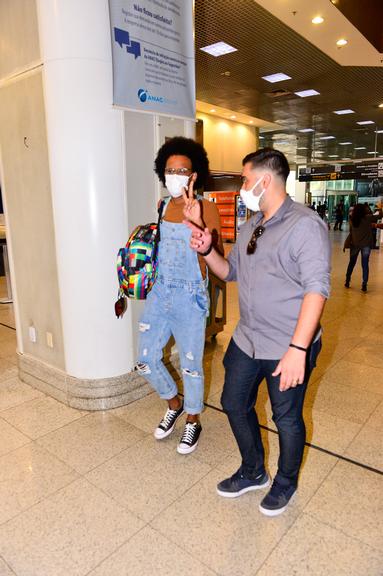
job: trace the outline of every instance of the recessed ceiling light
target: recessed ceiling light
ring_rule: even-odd
[[[324,136],[319,138],[321,140],[326,140],[335,139],[335,136]]]
[[[306,150],[309,148],[305,147],[297,147],[297,150]]]
[[[217,111],[215,109],[211,109],[210,111],[211,113],[215,113]]]
[[[222,41],[211,45],[206,46],[201,48],[201,50],[215,57],[217,57],[233,52],[237,51],[237,49],[230,45]]]
[[[348,160],[352,160],[351,159],[350,157],[346,157],[341,159],[346,161]]]
[[[379,134],[383,133],[383,130],[376,130],[376,133]]]
[[[320,16],[317,16],[313,18],[312,21],[313,24],[320,24],[324,22],[324,18]]]
[[[356,112],[350,109],[342,109],[344,110],[340,110],[334,111],[335,114],[340,115],[352,114]]]
[[[305,128],[307,129],[302,129],[298,130],[298,132],[303,133],[315,132],[314,131],[314,129],[310,128]]]
[[[260,134],[259,139],[264,139],[264,136],[261,136]]]
[[[255,122],[252,120],[250,120],[249,123],[252,124]]]
[[[283,73],[277,73],[263,77],[261,78],[271,83],[274,83],[282,81],[291,79],[291,77]]]
[[[369,151],[371,152],[366,153],[371,155],[374,154],[374,155],[378,153],[374,151]]]
[[[318,150],[319,151],[314,151],[314,154],[324,154],[324,151]]]
[[[354,150],[364,150],[367,148],[365,147],[355,147]]]
[[[337,158],[340,156],[338,155],[329,155],[329,158]]]
[[[346,39],[342,38],[343,39],[339,39],[336,43],[338,47],[342,47],[348,44],[348,41]]]
[[[351,142],[340,142],[339,145],[343,145],[341,146],[346,145],[350,145],[353,143]]]
[[[365,120],[367,121],[358,121],[357,124],[360,125],[366,125],[375,124],[375,122],[370,120]]]
[[[232,119],[236,119],[236,116],[235,115],[231,115],[230,118]]]
[[[321,94],[317,91],[312,89],[308,89],[303,91],[295,92],[296,95],[300,97],[307,97]]]

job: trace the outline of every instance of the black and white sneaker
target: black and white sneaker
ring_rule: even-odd
[[[161,440],[165,438],[171,434],[175,426],[177,419],[184,413],[183,402],[178,410],[172,410],[168,408],[163,418],[154,432],[154,436],[157,440]]]
[[[202,428],[201,424],[198,422],[193,423],[189,422],[186,422],[182,436],[179,444],[177,448],[177,452],[181,454],[187,454],[192,452],[196,449]]]

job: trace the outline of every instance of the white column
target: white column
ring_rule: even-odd
[[[122,320],[115,319],[113,307],[117,295],[116,252],[126,240],[128,230],[124,170],[123,131],[123,113],[112,108],[112,71],[108,0],[37,0],[41,49],[44,66],[44,84],[55,231],[65,355],[66,373],[80,379],[97,379],[116,376],[131,371],[134,360],[130,311]]]

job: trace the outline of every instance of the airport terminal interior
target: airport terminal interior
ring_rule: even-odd
[[[0,576],[383,576],[383,230],[374,236],[367,293],[362,290],[362,267],[358,260],[348,289],[344,281],[350,252],[344,249],[353,204],[364,203],[382,222],[383,182],[383,6],[381,0],[256,0],[198,0],[194,1],[196,100],[196,120],[113,108],[109,12],[114,0],[0,0]],[[322,317],[323,347],[307,389],[304,410],[307,438],[297,492],[284,513],[272,519],[258,511],[265,490],[250,491],[235,499],[217,495],[216,484],[236,472],[242,461],[221,400],[225,371],[222,361],[239,319],[237,283],[211,282],[211,294],[220,295],[207,324],[204,360],[205,387],[201,437],[195,452],[184,456],[176,451],[184,423],[180,418],[172,435],[159,442],[152,435],[167,406],[134,370],[139,314],[144,303],[130,299],[125,317],[117,320],[112,312],[118,285],[114,257],[134,226],[153,220],[162,190],[153,171],[153,161],[159,146],[174,135],[193,137],[207,148],[212,173],[203,195],[218,206],[226,256],[230,253],[245,221],[252,216],[240,200],[241,160],[247,153],[266,146],[284,152],[291,167],[286,189],[293,200],[312,208],[327,225],[332,251],[331,292]],[[279,445],[265,382],[261,384],[256,405],[270,476],[276,475]],[[177,348],[168,346],[164,355],[182,391]],[[178,5],[179,0],[142,0],[142,6]],[[230,47],[222,53],[204,50],[222,41]],[[89,17],[91,33],[85,44],[81,32]]]

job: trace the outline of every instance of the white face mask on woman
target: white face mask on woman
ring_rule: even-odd
[[[260,209],[260,201],[265,192],[264,188],[258,197],[253,194],[254,189],[258,186],[261,181],[263,177],[263,175],[253,186],[250,190],[246,190],[242,188],[240,191],[240,195],[247,208],[254,212],[258,212]]]
[[[184,188],[188,189],[189,179],[190,177],[185,175],[171,174],[172,175],[165,174],[165,185],[171,196],[175,198],[182,196],[183,192],[184,192]]]

